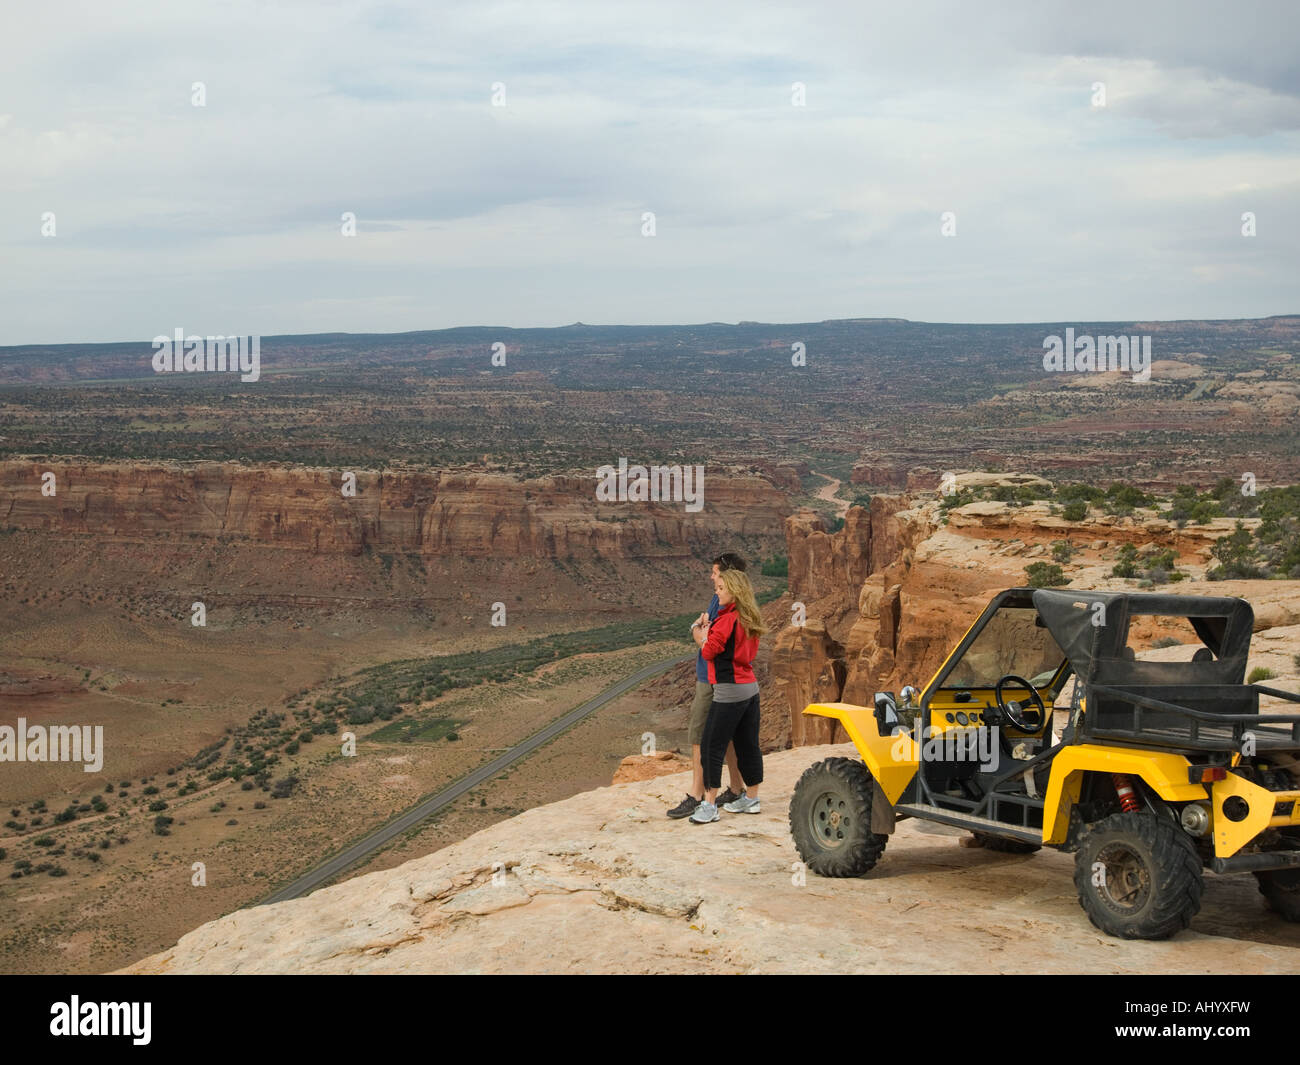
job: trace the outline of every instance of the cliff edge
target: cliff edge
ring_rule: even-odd
[[[963,846],[964,832],[907,820],[899,825],[878,868],[863,878],[839,880],[801,877],[786,821],[790,793],[803,769],[824,757],[853,754],[850,745],[796,748],[767,755],[762,814],[733,815],[705,827],[666,819],[664,810],[679,801],[689,778],[681,773],[602,788],[526,812],[435,853],[316,892],[302,899],[238,911],[187,933],[175,947],[130,965],[124,973],[698,973],[1293,972],[1300,968],[1300,929],[1267,912],[1252,877],[1207,878],[1203,907],[1190,930],[1165,943],[1127,942],[1105,937],[1090,925],[1074,897],[1072,856],[1049,851],[1017,857]]]

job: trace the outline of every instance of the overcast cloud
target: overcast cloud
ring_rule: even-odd
[[[508,326],[890,317],[963,322],[1225,318],[1300,312],[1300,16],[1294,3],[955,4],[551,3],[158,2],[76,4],[52,0],[9,10],[0,58],[0,344],[146,339],[179,326],[196,333],[385,332],[475,324]],[[339,235],[344,211],[357,213],[358,236]],[[956,212],[957,236],[940,235],[942,212]],[[1256,213],[1258,236],[1240,235],[1244,211]],[[641,236],[642,212],[656,213],[657,236]],[[41,236],[42,212],[55,212],[57,236]],[[190,105],[194,81],[206,83],[206,107]],[[806,107],[791,106],[793,82],[806,84]],[[492,83],[504,82],[506,107],[491,106]],[[1106,107],[1092,107],[1093,83],[1105,83]]]

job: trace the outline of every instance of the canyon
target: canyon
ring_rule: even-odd
[[[702,511],[689,513],[682,504],[663,501],[634,504],[597,501],[595,476],[555,475],[523,480],[506,474],[423,470],[330,470],[295,467],[252,467],[234,462],[184,464],[10,460],[0,463],[0,526],[64,536],[92,537],[100,543],[169,540],[242,541],[314,554],[359,555],[365,550],[418,554],[428,558],[503,559],[581,559],[682,558],[731,541],[774,550],[780,546],[781,524],[789,509],[783,492],[764,477],[724,470],[709,470]],[[42,492],[52,473],[53,496]]]
[[[837,722],[801,714],[807,703],[840,701],[870,706],[874,691],[898,690],[907,683],[921,689],[997,591],[1026,585],[1025,565],[1048,558],[1051,546],[1066,541],[1076,554],[1063,570],[1073,586],[1100,589],[1133,588],[1134,584],[1111,575],[1119,546],[1126,544],[1170,548],[1189,578],[1170,589],[1178,594],[1240,596],[1253,603],[1257,638],[1250,665],[1264,665],[1294,687],[1298,671],[1292,655],[1300,649],[1300,582],[1288,580],[1205,580],[1211,546],[1235,527],[1231,518],[1181,526],[1148,512],[1114,517],[1096,513],[1081,521],[1066,521],[1049,505],[975,501],[943,513],[938,493],[925,491],[873,496],[870,508],[851,507],[842,528],[830,533],[820,515],[800,509],[786,519],[790,590],[780,604],[785,622],[772,639],[765,705],[777,719],[767,726],[772,747],[839,742],[845,738]],[[953,491],[982,487],[1016,487],[1042,480],[1028,474],[953,474]],[[1144,634],[1149,644],[1164,634],[1154,628]],[[803,625],[790,623],[797,604]]]

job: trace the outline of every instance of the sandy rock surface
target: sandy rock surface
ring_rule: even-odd
[[[786,823],[789,794],[802,769],[826,756],[852,754],[851,746],[799,748],[767,756],[762,814],[724,816],[720,822],[699,827],[663,816],[687,785],[683,774],[603,788],[521,814],[436,853],[284,903],[235,912],[185,935],[176,946],[122,970],[137,973],[646,973],[901,972],[1293,973],[1300,969],[1300,929],[1266,910],[1252,877],[1208,878],[1202,909],[1191,929],[1164,943],[1126,942],[1104,936],[1090,925],[1074,896],[1072,856],[1049,851],[1018,857],[960,845],[965,833],[913,821],[901,823],[877,869],[859,879],[833,880],[792,874],[797,857]]]

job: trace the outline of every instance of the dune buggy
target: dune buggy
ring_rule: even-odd
[[[1204,873],[1253,872],[1268,903],[1288,921],[1300,918],[1300,713],[1289,712],[1298,695],[1244,681],[1254,613],[1242,599],[1019,588],[999,593],[954,648],[913,706],[914,689],[876,695],[873,707],[813,703],[802,712],[838,720],[862,759],[829,758],[805,770],[792,795],[788,821],[799,853],[809,870],[830,878],[862,875],[877,863],[898,820],[912,817],[969,830],[989,849],[1025,854],[1047,846],[1076,854],[1074,879],[1080,903],[1095,926],[1118,938],[1163,939],[1186,927],[1200,907]],[[1153,642],[1152,633],[1164,633],[1166,649],[1138,660],[1136,644]],[[1261,696],[1277,704],[1261,711]]]

